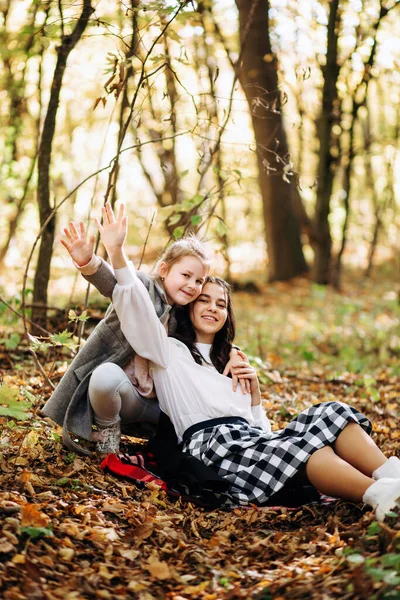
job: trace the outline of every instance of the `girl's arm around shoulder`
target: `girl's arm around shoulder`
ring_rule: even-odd
[[[271,432],[271,426],[262,405],[261,393],[258,378],[256,374],[255,369],[251,368],[251,372],[247,376],[249,379],[251,391],[251,409],[253,417],[258,427],[260,427],[263,431],[267,433]]]

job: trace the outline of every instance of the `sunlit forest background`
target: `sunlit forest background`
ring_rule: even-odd
[[[214,256],[214,270],[241,288],[262,292],[267,282],[291,281],[301,275],[314,284],[313,293],[325,295],[328,289],[343,290],[343,277],[366,282],[385,273],[389,301],[395,303],[398,292],[399,213],[400,45],[398,33],[399,3],[394,0],[277,0],[252,2],[224,0],[195,2],[79,1],[2,0],[0,4],[1,34],[0,116],[1,178],[0,263],[4,314],[13,319],[22,312],[31,331],[36,323],[45,329],[51,309],[64,309],[84,300],[85,289],[59,239],[69,220],[83,220],[93,230],[93,220],[106,200],[126,203],[129,216],[128,250],[136,264],[149,271],[161,250],[172,240],[194,230],[206,242]]]
[[[80,458],[63,444],[62,429],[40,411],[90,333],[103,317],[110,301],[86,285],[60,241],[70,221],[83,221],[91,232],[105,202],[125,203],[130,223],[126,250],[136,266],[149,272],[168,243],[194,231],[213,255],[213,273],[224,276],[232,285],[237,328],[236,341],[256,369],[261,385],[262,403],[274,431],[284,427],[302,410],[320,402],[339,401],[355,407],[372,421],[372,437],[387,456],[400,456],[399,406],[400,390],[400,147],[400,0],[0,0],[0,551],[0,597],[6,600],[149,599],[189,600],[282,599],[394,600],[400,598],[400,519],[391,511],[384,524],[374,521],[374,513],[360,503],[341,501],[295,508],[250,506],[215,512],[166,493],[154,482],[138,487],[135,481],[115,477],[101,469],[99,456]],[[128,454],[135,439],[123,435],[122,448]]]

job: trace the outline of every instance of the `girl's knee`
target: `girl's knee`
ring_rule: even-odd
[[[117,416],[119,415],[121,407],[121,399],[118,391],[122,383],[124,383],[126,376],[123,370],[113,363],[104,363],[94,370],[90,379],[88,393],[90,404],[95,414],[96,422],[104,426],[114,423]]]
[[[88,393],[89,401],[96,415],[105,415],[109,413],[119,413],[121,408],[121,400],[119,392],[121,385],[127,380],[127,376],[121,368],[113,363],[104,363],[93,371],[89,382]]]
[[[90,378],[89,387],[89,395],[95,394],[107,394],[111,391],[115,390],[124,380],[126,376],[123,370],[116,364],[107,362],[100,365],[94,370]]]

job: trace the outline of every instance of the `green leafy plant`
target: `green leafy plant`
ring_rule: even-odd
[[[85,310],[79,315],[76,314],[74,310],[70,309],[68,313],[68,318],[70,322],[86,322],[89,318],[88,313],[87,315],[87,310]]]
[[[381,399],[379,391],[376,386],[377,386],[377,384],[376,380],[372,376],[366,375],[364,377],[364,384],[365,388],[371,399],[374,403],[380,402]]]
[[[5,348],[8,350],[15,350],[18,346],[21,340],[21,338],[19,334],[15,332],[12,332],[8,338],[4,338],[0,339],[0,344],[4,344]]]
[[[18,400],[19,394],[18,390],[5,386],[0,386],[0,416],[10,417],[16,420],[26,420],[29,416],[29,410],[32,404],[29,400]]]
[[[179,239],[183,236],[185,228],[183,226],[179,226],[174,229],[173,234],[174,239]]]
[[[46,353],[50,347],[58,347],[62,346],[72,350],[74,350],[78,347],[73,337],[73,333],[66,330],[59,333],[50,335],[48,338],[42,339],[29,334],[30,348],[36,352],[38,351]]]
[[[27,527],[21,527],[20,532],[25,535],[27,536],[32,540],[48,536],[53,536],[53,533],[51,529],[47,527],[48,528],[42,527],[34,527],[31,526]]]
[[[73,339],[73,334],[66,330],[65,330],[60,333],[56,334],[52,334],[49,338],[53,346],[60,346],[58,345],[64,346],[68,348],[75,349],[77,345]]]

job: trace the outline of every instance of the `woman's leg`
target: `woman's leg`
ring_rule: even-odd
[[[366,476],[347,462],[338,456],[331,447],[327,446],[313,453],[307,462],[306,467],[306,473],[309,480],[314,487],[324,494],[327,495],[357,502],[361,502],[366,491],[375,481],[371,478]]]
[[[331,447],[327,446],[313,453],[306,464],[306,473],[311,483],[322,493],[336,497],[357,502],[363,501],[371,506],[375,511],[376,516],[379,521],[383,521],[386,514],[394,508],[400,506],[400,479],[383,478],[377,481],[363,474],[338,456]]]
[[[337,454],[344,460],[366,475],[371,476],[377,480],[384,477],[400,479],[400,461],[398,457],[391,456],[388,460],[369,435],[356,423],[349,423],[340,434],[333,446]]]
[[[400,507],[400,479],[382,478],[377,481],[363,474],[338,456],[331,447],[327,446],[316,451],[309,459],[306,465],[306,473],[311,483],[322,493],[336,497],[357,502],[363,501],[371,506],[375,511],[376,516],[379,521],[383,521],[387,513],[396,507]]]
[[[158,404],[155,400],[142,397],[133,385],[121,367],[113,363],[104,363],[94,370],[90,379],[88,392],[91,405],[94,411],[96,424],[103,428],[112,426],[120,420],[124,423],[143,422],[157,423],[159,414]]]
[[[369,435],[356,423],[350,422],[342,431],[337,438],[333,445],[334,450],[337,455],[356,469],[368,477],[371,477],[373,472],[381,466],[386,463],[387,459]]]

